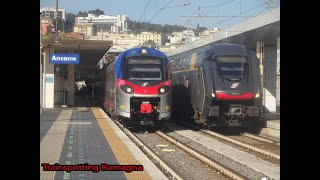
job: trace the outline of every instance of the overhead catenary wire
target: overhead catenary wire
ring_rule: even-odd
[[[166,5],[165,4],[163,8],[159,8],[161,9],[157,12],[156,13],[148,22],[151,22],[158,14],[170,4],[173,0],[170,0]]]
[[[201,15],[200,8],[204,8],[217,7],[222,6],[233,2],[236,0],[231,0],[229,1],[215,5],[211,6],[198,6],[194,13],[190,16],[179,16],[182,17],[187,17],[188,19],[184,25],[182,26],[184,26],[189,22],[192,20],[189,18],[201,18],[205,17],[208,18],[217,17],[221,17],[219,16],[215,16]],[[198,11],[198,15],[195,15],[197,11]],[[226,17],[233,17],[231,16],[223,16]]]
[[[257,9],[252,13],[249,15],[247,16],[250,17],[255,17],[259,15],[267,9],[266,7],[263,7],[261,11],[258,12],[260,13],[255,13],[259,10]],[[242,20],[238,21],[238,23],[245,21],[247,19],[240,19]],[[241,17],[246,17],[244,16],[238,16]],[[243,32],[242,30],[241,32]]]
[[[138,21],[139,22],[144,14],[145,14],[147,8],[150,2],[150,0],[149,0],[145,8]]]
[[[233,16],[229,18],[218,22],[210,26],[209,27],[209,28],[222,23],[232,19],[236,17],[239,17],[239,15],[246,13],[263,5],[267,4],[269,1],[269,0],[268,1],[261,4],[255,7],[249,9],[243,12],[242,12],[238,15]]]
[[[245,11],[243,13],[242,10],[242,5],[241,0],[240,1],[240,14],[236,15],[227,15],[229,16],[223,15],[219,15],[219,14],[214,16],[205,14],[206,15],[198,16],[182,16],[180,17],[197,18],[211,18],[216,17],[218,18],[217,20],[218,22],[216,23],[211,26],[207,27],[210,28],[218,24],[220,24],[227,21],[237,17],[238,18],[246,18],[246,19],[251,17],[255,17],[257,15],[253,15],[256,13],[253,13],[249,15],[241,15],[243,14],[259,7],[262,5],[270,3],[271,0],[268,0],[268,1],[261,4]],[[202,8],[217,7],[223,6],[229,4],[233,2],[235,2],[235,0],[231,0],[229,1],[212,6],[201,6]],[[222,21],[219,21],[219,19],[220,18],[222,18]],[[224,19],[227,18],[230,17],[229,19]],[[260,13],[257,14],[261,14],[261,11]],[[217,11],[219,10],[218,8]],[[263,9],[262,12],[264,11]]]
[[[170,0],[169,2],[165,4],[162,8],[158,9],[160,10],[155,12],[157,13],[147,22],[151,22],[162,10],[169,8],[172,8],[185,6],[190,5],[189,1],[187,0],[185,1],[188,2],[180,5],[169,6],[169,4],[174,0]]]
[[[198,10],[198,8],[197,8],[192,15],[193,17],[195,15]],[[190,21],[191,21],[190,17],[183,26],[184,26]]]
[[[230,1],[216,5],[212,6],[201,6],[201,8],[206,8],[217,7],[225,5],[235,1],[236,0],[232,0]]]
[[[170,8],[180,7],[190,5],[190,2],[189,4],[188,0],[185,1],[188,3],[177,5],[164,7],[160,9],[164,9],[165,7],[165,9]]]

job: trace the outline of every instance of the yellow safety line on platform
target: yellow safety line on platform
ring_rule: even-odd
[[[94,107],[92,108],[91,108],[94,115],[99,125],[114,154],[120,165],[139,165],[139,163],[134,157],[131,153],[126,146],[117,135],[106,120],[104,118],[102,114],[100,113],[98,108]],[[151,179],[151,178],[146,171],[131,171],[133,172],[129,173],[124,172],[126,177],[131,180],[132,179]]]

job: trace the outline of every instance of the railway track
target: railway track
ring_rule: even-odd
[[[246,150],[261,154],[262,155],[267,157],[263,159],[269,160],[267,159],[272,158],[276,160],[280,160],[280,143],[264,138],[247,133],[235,135],[224,135],[220,133],[214,132],[210,130],[198,128],[188,123],[182,122],[180,122],[176,123],[186,127],[196,129],[201,132],[209,136],[209,137],[213,137],[228,143],[241,147]],[[279,162],[277,161],[272,161],[271,159],[271,162],[279,164]]]
[[[114,121],[134,142],[147,155],[150,159],[154,161],[157,166],[166,174],[169,179],[212,179],[249,179],[241,174],[223,165],[218,162],[211,159],[191,148],[176,140],[171,137],[160,131],[149,133],[133,132],[130,131],[117,121]]]
[[[178,137],[180,132],[175,130],[173,131],[164,133],[160,131],[155,131],[151,129],[152,134],[147,132],[151,131],[145,131],[146,133],[135,132],[126,128],[120,123],[113,119],[113,120],[128,136],[155,164],[169,179],[213,179],[240,179],[279,179],[280,170],[278,165],[273,165],[265,161],[259,162],[263,160],[248,154],[236,155],[236,157],[216,151],[216,145],[210,147],[198,141],[200,139],[196,139],[189,137]],[[226,148],[227,152],[234,154],[234,150],[238,151],[240,150],[235,149],[230,151],[230,148]],[[162,137],[163,134],[168,135],[172,138],[169,142],[169,138]],[[186,149],[191,149],[186,151],[179,145],[184,145]],[[162,128],[165,132],[167,128]],[[201,160],[197,157],[202,156]],[[187,130],[190,128],[182,128]],[[236,158],[240,156],[240,160]],[[242,161],[243,158],[247,160]]]
[[[216,160],[230,168],[244,175],[250,179],[260,179],[264,178],[271,179],[280,179],[280,160],[273,158],[267,156],[242,147],[220,139],[211,135],[208,135],[198,130],[192,130],[192,128],[177,125],[176,123],[169,123],[167,127],[167,134],[174,138],[184,143],[211,158]]]
[[[278,146],[280,146],[280,142],[266,138],[259,136],[249,133],[243,133],[242,135],[250,138],[258,140],[264,142],[272,144]]]
[[[247,179],[244,176],[221,164],[220,163],[205,156],[181,142],[175,139],[160,131],[158,131],[155,133],[168,141],[173,144],[177,146],[197,159],[201,161],[211,167],[215,169],[233,179]]]
[[[206,130],[199,130],[202,132],[210,136],[221,139],[221,140],[226,141],[230,143],[241,147],[257,153],[271,157],[275,159],[280,160],[280,155],[264,150],[265,149],[273,149],[275,148],[271,148],[269,144],[268,145],[264,144],[260,145],[260,147],[262,146],[267,147],[263,149],[255,146],[253,145],[248,144],[248,141],[244,140],[244,138],[240,136],[235,137],[232,137],[220,134],[212,131]]]

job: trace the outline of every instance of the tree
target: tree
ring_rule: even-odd
[[[87,17],[88,15],[88,13],[86,12],[79,11],[77,15],[75,16],[80,17]]]
[[[89,10],[88,13],[91,14],[95,14],[99,16],[100,15],[105,15],[104,11],[99,9],[95,9],[97,10]]]
[[[205,27],[198,27],[198,29],[200,32],[208,29]]]
[[[71,13],[67,13],[66,16],[66,21],[68,21],[72,23],[76,22],[75,21],[75,14]]]
[[[144,31],[151,31],[159,33],[171,33],[175,31],[179,31],[186,30],[187,28],[180,25],[170,25],[152,24],[148,22],[141,22],[133,21],[129,19],[128,20],[128,29],[130,29],[133,33],[138,34]]]
[[[75,14],[71,13],[67,13],[66,16],[65,27],[65,31],[67,32],[71,32],[73,31],[73,27],[75,23]]]

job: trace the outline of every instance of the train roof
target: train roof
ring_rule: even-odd
[[[222,43],[220,44],[213,44],[208,50],[209,54],[213,54],[212,53],[216,56],[221,56],[226,55],[224,56],[233,55],[246,56],[246,50],[244,46],[236,44]]]
[[[164,53],[158,50],[152,48],[144,47],[139,47],[135,48],[132,48],[125,51],[126,57],[126,58],[130,57],[143,55],[146,54],[150,56],[152,56],[162,58],[164,57]],[[146,49],[147,51],[147,53],[142,53],[142,49]]]
[[[150,56],[157,57],[163,59],[168,69],[169,67],[170,62],[168,58],[163,52],[152,48],[144,47],[135,47],[137,48],[132,48],[122,52],[122,54],[121,52],[117,58],[116,58],[114,66],[117,78],[122,78],[122,72],[121,65],[124,59],[132,57],[145,56]],[[148,52],[143,53],[143,49],[144,49]]]

